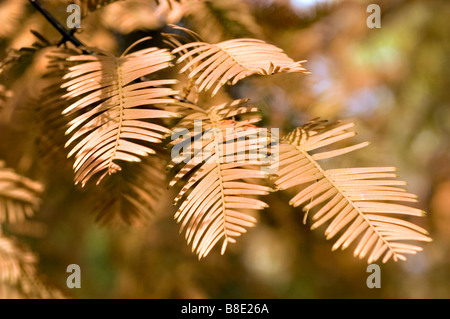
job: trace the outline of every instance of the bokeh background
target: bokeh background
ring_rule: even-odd
[[[133,41],[145,35],[158,36],[159,32],[167,30],[166,23],[174,23],[191,28],[208,41],[214,42],[239,37],[258,37],[278,46],[295,60],[308,60],[305,66],[312,74],[282,74],[269,77],[252,77],[242,81],[226,93],[233,98],[248,98],[264,112],[264,125],[288,130],[316,117],[332,120],[355,120],[359,126],[356,140],[372,142],[369,147],[333,161],[332,166],[397,166],[400,177],[408,182],[408,190],[420,196],[416,206],[428,212],[427,217],[413,220],[430,231],[434,241],[423,245],[425,250],[403,262],[381,265],[382,289],[367,289],[366,261],[353,258],[351,250],[331,252],[332,243],[325,239],[322,227],[314,231],[309,230],[310,223],[302,224],[303,212],[287,205],[291,194],[274,193],[266,198],[270,207],[260,213],[258,225],[247,233],[222,256],[217,249],[200,262],[186,244],[173,217],[175,210],[171,202],[175,193],[169,190],[160,200],[156,214],[146,223],[137,227],[102,227],[95,222],[91,207],[96,199],[95,188],[82,189],[73,186],[71,164],[62,164],[53,157],[39,156],[27,96],[32,96],[39,85],[29,79],[44,72],[41,64],[30,61],[18,72],[16,81],[0,88],[15,96],[3,106],[0,128],[0,157],[23,174],[47,181],[42,206],[30,226],[16,230],[20,239],[40,256],[39,268],[46,280],[71,298],[450,298],[450,63],[450,1],[390,0],[379,1],[273,0],[216,0],[184,7],[178,2],[132,0],[111,4],[88,15],[82,20],[82,31],[76,34],[84,43],[120,54]],[[28,29],[36,30],[50,39],[58,39],[58,34],[26,0],[1,0],[0,5],[0,58],[6,57],[7,49],[28,46],[34,41]],[[82,288],[70,290],[65,286],[68,264],[79,264],[82,272]],[[366,24],[367,6],[372,3],[381,5],[381,28],[369,29]],[[40,1],[61,21],[65,21],[67,4],[63,1]]]

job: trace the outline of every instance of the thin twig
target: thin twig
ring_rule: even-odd
[[[77,47],[84,47],[85,45],[74,36],[75,30],[67,30],[51,13],[47,11],[39,1],[40,0],[29,0],[30,3],[49,21],[52,25],[63,37],[63,38],[58,45],[60,45],[65,42],[69,41]],[[85,50],[81,50],[85,55],[91,53]]]

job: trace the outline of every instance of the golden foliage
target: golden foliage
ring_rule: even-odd
[[[172,50],[149,47],[129,53],[149,38],[144,38],[134,43],[119,57],[96,48],[54,49],[47,56],[49,60],[45,77],[48,82],[35,104],[36,117],[41,125],[38,141],[43,154],[54,161],[63,146],[69,149],[67,157],[73,157],[74,183],[84,185],[95,178],[98,185],[106,175],[113,175],[96,192],[100,199],[94,204],[98,222],[106,224],[139,224],[154,211],[162,194],[166,175],[163,171],[165,152],[161,146],[172,130],[168,128],[172,119],[182,117],[174,129],[185,132],[167,145],[180,152],[167,166],[179,168],[168,186],[183,185],[174,202],[180,205],[175,215],[188,243],[200,258],[205,257],[222,240],[222,255],[228,246],[257,222],[253,212],[268,206],[258,198],[274,190],[267,185],[270,168],[267,161],[271,140],[268,130],[254,125],[261,117],[258,109],[242,99],[205,108],[198,106],[198,94],[192,102],[189,92],[211,92],[206,103],[226,84],[235,85],[247,76],[297,72],[308,73],[302,65],[304,61],[295,61],[277,46],[250,37],[262,34],[246,3],[240,1],[204,0],[121,1],[109,6],[114,0],[77,0],[84,15],[108,4],[100,18],[110,29],[124,33],[161,27],[168,22],[177,22],[183,17],[197,28],[210,44],[190,30],[174,25],[175,34],[162,34]],[[393,180],[395,169],[390,167],[324,169],[318,162],[364,147],[367,142],[330,151],[319,150],[353,136],[353,123],[338,126],[315,120],[289,133],[280,145],[279,172],[274,184],[281,190],[304,186],[289,203],[296,207],[304,204],[304,210],[319,209],[312,219],[314,229],[330,221],[325,233],[328,238],[339,237],[333,247],[345,249],[359,238],[354,254],[361,258],[368,256],[368,262],[406,259],[405,254],[414,254],[422,248],[402,241],[430,241],[427,231],[412,223],[389,214],[421,216],[423,211],[393,202],[416,202],[416,197],[399,187],[405,182]],[[0,162],[0,222],[18,222],[32,215],[40,201],[41,185],[18,175]],[[35,31],[38,41],[28,48],[10,51],[0,66],[0,75],[4,76],[27,57],[53,44]],[[188,74],[183,97],[172,86],[179,80],[161,78],[159,74],[173,66],[174,55],[178,55],[177,63],[182,65],[179,72]],[[8,86],[0,85],[0,109],[7,96]],[[59,30],[64,36],[63,40],[80,45],[67,30]],[[20,7],[7,0],[8,11],[21,13]],[[3,247],[5,252],[11,252],[14,245],[5,239]],[[182,36],[183,31],[190,39]],[[11,272],[8,277],[15,278]]]
[[[83,16],[85,16],[89,13],[96,10],[108,5],[109,4],[115,2],[121,2],[125,0],[69,0],[68,3],[74,3],[80,6],[81,12]]]
[[[268,194],[272,188],[260,184],[262,179],[267,178],[267,173],[262,169],[264,165],[262,158],[257,156],[249,158],[249,154],[244,153],[253,150],[266,150],[269,138],[265,129],[258,128],[251,124],[255,119],[259,121],[259,116],[253,114],[259,110],[252,106],[244,105],[245,100],[237,100],[232,102],[214,106],[204,110],[194,105],[182,104],[185,108],[192,108],[192,112],[185,116],[175,129],[186,128],[189,133],[185,132],[182,136],[171,143],[175,148],[180,150],[180,155],[172,160],[169,168],[180,162],[184,163],[182,167],[171,181],[170,186],[174,185],[182,180],[188,174],[190,175],[175,199],[175,203],[184,198],[180,207],[175,215],[175,219],[181,224],[181,231],[186,230],[185,237],[187,241],[197,253],[199,258],[205,257],[218,242],[223,239],[221,253],[225,252],[228,243],[236,242],[235,238],[246,232],[246,227],[253,227],[257,220],[246,210],[260,210],[267,207],[266,203],[253,197]],[[232,119],[238,115],[248,115],[250,119],[238,121]],[[202,121],[201,132],[194,128],[196,121]]]
[[[108,28],[124,34],[141,30],[151,30],[163,27],[165,24],[176,23],[182,18],[185,12],[185,1],[181,2],[170,0],[155,1],[155,0],[130,0],[125,2],[119,1],[105,8],[104,12],[101,16],[103,24]]]
[[[7,90],[5,86],[4,85],[0,85],[0,121],[2,120],[3,116],[2,117],[2,112],[7,102],[7,101],[11,96],[12,91]]]
[[[92,203],[92,210],[97,216],[97,222],[110,225],[123,223],[136,225],[142,223],[143,219],[152,214],[165,186],[164,161],[157,157],[143,158],[141,165],[121,165],[122,170],[112,178],[108,179],[103,186],[97,191],[101,201],[96,196]],[[44,77],[49,83],[42,92],[39,99],[36,103],[35,111],[40,123],[39,127],[41,131],[39,135],[38,144],[43,158],[51,164],[63,159],[65,139],[64,133],[67,128],[68,123],[75,119],[74,115],[61,116],[62,112],[72,104],[61,97],[66,93],[64,86],[66,80],[62,79],[70,66],[74,66],[78,63],[71,61],[70,57],[80,53],[73,50],[67,50],[55,49],[47,54],[49,61]]]
[[[367,27],[352,29],[353,23],[364,15],[358,6],[328,6],[314,9],[314,16],[286,1],[196,0],[50,0],[46,1],[0,0],[0,44],[3,49],[0,64],[0,134],[4,141],[1,151],[9,163],[17,160],[18,171],[47,179],[48,191],[45,208],[38,221],[28,221],[36,212],[41,201],[42,185],[19,174],[0,161],[0,298],[57,298],[61,293],[46,285],[38,271],[38,257],[13,236],[43,236],[47,223],[56,227],[48,240],[61,240],[61,246],[69,242],[64,225],[79,210],[93,210],[100,224],[139,226],[166,204],[166,187],[181,186],[173,202],[178,206],[174,216],[188,244],[201,260],[220,244],[222,254],[258,221],[258,212],[268,206],[261,196],[280,190],[296,191],[289,205],[303,208],[305,224],[311,210],[311,229],[325,226],[326,239],[334,239],[333,250],[354,246],[354,255],[371,263],[403,260],[422,249],[416,242],[431,242],[428,232],[413,221],[414,216],[422,216],[425,212],[413,207],[418,198],[404,189],[405,182],[396,179],[395,167],[371,167],[327,168],[335,157],[365,147],[367,143],[348,146],[348,139],[354,136],[353,124],[329,124],[315,119],[285,135],[280,147],[278,175],[274,177],[266,155],[272,151],[269,129],[255,126],[262,117],[257,108],[237,98],[252,95],[264,111],[264,123],[292,124],[307,114],[323,112],[317,108],[331,92],[334,107],[350,102],[349,113],[374,116],[375,129],[382,129],[393,143],[414,149],[414,155],[421,154],[424,165],[435,154],[431,149],[442,149],[434,129],[420,130],[445,113],[433,114],[441,96],[428,79],[429,72],[440,74],[443,52],[428,49],[418,56],[432,63],[413,85],[426,86],[426,90],[416,90],[412,104],[405,85],[391,86],[402,79],[404,65],[417,65],[377,58],[380,36],[358,44],[348,52],[342,49],[356,37],[367,36]],[[242,260],[262,278],[262,287],[272,279],[289,279],[295,272],[279,275],[295,257],[268,264],[258,270],[248,259],[275,259],[271,249],[287,255],[296,248],[291,236],[273,237],[279,231],[273,227],[261,232],[265,242],[277,242],[274,247],[265,247],[258,236]],[[295,72],[307,74],[302,61],[296,62],[283,50],[314,58],[318,76],[304,84],[311,89],[298,90],[298,83],[251,81],[215,96],[224,84],[235,85],[248,76]],[[140,263],[142,259],[160,260],[140,251],[149,243],[159,246],[166,224],[143,240],[139,231],[123,240],[115,237],[111,243],[126,250],[126,263]],[[379,97],[397,105],[411,105],[408,129],[394,121],[381,122],[378,112],[370,114],[381,103]],[[160,281],[167,294],[183,295],[176,289],[181,283],[193,291],[196,284],[184,270],[190,267],[188,262],[173,268],[175,276]],[[84,233],[83,219],[76,215],[71,227],[88,246],[88,256],[109,247],[96,233]],[[268,217],[277,227],[291,223],[290,211],[277,211],[283,195],[266,199],[273,206]],[[64,24],[68,3],[80,4],[83,18],[82,29],[68,30]],[[144,33],[153,35],[151,47],[142,45],[144,38],[132,45],[119,58],[114,54]],[[416,22],[427,37],[436,40],[443,28]],[[75,182],[85,186],[91,180],[101,181],[78,194],[68,179],[72,178],[72,163]],[[128,268],[118,282],[130,292],[133,279]],[[400,43],[396,47],[403,58],[417,42]],[[311,262],[318,266],[327,266],[314,247]],[[410,13],[425,21],[421,4]],[[262,41],[264,34],[270,35],[281,47]],[[353,105],[361,100],[370,100],[368,110]],[[392,40],[404,34],[394,22]],[[168,23],[177,23],[172,34],[163,34]],[[438,200],[430,194],[436,207],[445,205],[445,195]],[[334,41],[332,37],[348,30],[345,40]],[[375,67],[386,62],[390,65],[380,73]],[[165,180],[170,167],[175,171],[170,182]],[[43,173],[42,164],[46,164],[54,175]],[[161,40],[170,46],[172,50],[160,49]],[[56,214],[68,205],[62,220]],[[393,15],[402,5],[387,8]],[[168,149],[172,151],[172,161],[167,165]],[[179,137],[166,142],[174,131]],[[433,103],[422,103],[430,96],[434,97]],[[165,254],[173,247],[164,245]],[[174,118],[180,118],[173,131]],[[181,26],[193,27],[197,33]],[[266,293],[257,286],[255,292]],[[111,53],[102,51],[105,46]]]
[[[19,24],[20,19],[22,18],[26,11],[26,6],[27,0],[7,0],[0,3],[0,21],[2,21],[2,28],[0,28],[0,39],[8,37],[15,32]]]
[[[0,63],[0,77],[7,77],[10,70],[16,66],[19,66],[20,63],[24,63],[24,60],[31,57],[40,50],[47,47],[51,46],[51,43],[44,37],[37,32],[30,30],[36,38],[32,45],[27,47],[23,47],[19,49],[10,49],[7,55]]]
[[[236,0],[186,0],[181,2],[185,9],[185,14],[195,30],[198,30],[202,37],[212,44],[232,38],[261,37],[262,33],[260,26],[256,22],[246,1]]]
[[[354,125],[353,123],[332,127],[326,125],[322,122],[312,122],[289,133],[280,147],[279,177],[274,183],[282,190],[302,185],[302,190],[290,200],[290,204],[296,207],[306,203],[303,209],[307,212],[320,204],[324,204],[312,218],[313,222],[312,230],[331,220],[331,222],[325,232],[328,240],[340,233],[339,238],[333,246],[333,250],[340,248],[344,249],[361,237],[354,252],[355,257],[363,258],[368,255],[368,263],[375,262],[384,255],[382,261],[386,262],[392,257],[395,261],[407,259],[403,254],[414,254],[423,248],[402,242],[407,240],[431,241],[426,230],[408,221],[386,215],[402,215],[423,216],[424,212],[418,209],[399,204],[384,202],[416,202],[416,196],[397,186],[406,185],[403,181],[393,180],[395,167],[367,167],[363,168],[323,169],[318,161],[335,157],[366,146],[367,142],[335,150],[312,152],[354,136],[355,132],[350,130]]]

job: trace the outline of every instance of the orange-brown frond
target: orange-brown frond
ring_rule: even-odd
[[[151,47],[117,58],[111,55],[81,55],[70,57],[69,60],[79,62],[79,64],[69,68],[69,73],[64,77],[67,81],[62,86],[67,89],[64,99],[78,99],[64,110],[63,114],[77,114],[74,120],[70,121],[66,134],[72,134],[65,147],[72,146],[69,156],[75,155],[75,182],[83,185],[96,174],[102,172],[97,183],[99,183],[105,175],[114,173],[121,169],[117,161],[140,162],[140,157],[156,153],[147,143],[160,143],[165,134],[170,133],[169,129],[157,123],[158,119],[179,117],[177,113],[164,110],[164,106],[175,101],[172,96],[178,93],[165,85],[175,84],[176,80],[149,80],[135,81],[143,77],[168,67],[172,58],[171,54],[166,50]]]
[[[300,61],[296,62],[286,55],[280,48],[257,39],[234,39],[215,44],[211,44],[203,42],[194,42],[185,44],[173,50],[172,53],[186,52],[177,60],[177,64],[187,60],[186,64],[179,72],[189,71],[188,78],[196,78],[196,83],[199,87],[199,91],[203,90],[207,91],[211,89],[215,86],[212,95],[215,95],[222,85],[228,82],[232,85],[236,84],[240,80],[246,77],[254,74],[267,75],[286,72],[307,72],[301,65],[306,61]]]
[[[233,102],[214,106],[205,111],[197,109],[188,115],[178,124],[177,128],[186,128],[186,132],[173,142],[174,149],[179,149],[180,153],[169,166],[183,162],[183,166],[171,181],[171,187],[186,177],[182,188],[175,201],[183,200],[175,216],[176,220],[181,224],[181,230],[185,230],[185,236],[187,241],[201,258],[206,256],[217,243],[222,240],[222,255],[225,251],[228,243],[234,243],[237,237],[246,232],[246,227],[251,227],[258,221],[249,211],[264,209],[268,205],[256,197],[270,193],[271,188],[261,185],[261,179],[265,179],[268,175],[263,169],[265,164],[262,158],[269,142],[266,129],[258,128],[247,121],[238,122],[232,119],[236,114],[250,114],[258,111],[255,107],[244,105],[245,100],[238,100]],[[202,120],[202,126],[199,131],[194,126],[197,120]]]
[[[4,162],[0,161],[0,224],[6,221],[10,223],[20,222],[28,217],[32,217],[40,202],[40,194],[43,190],[43,185],[39,183],[17,174],[13,169],[6,168]]]

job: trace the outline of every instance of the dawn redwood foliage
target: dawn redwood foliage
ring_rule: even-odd
[[[66,154],[73,168],[74,183],[82,185],[95,184],[98,190],[97,221],[113,226],[117,221],[132,225],[143,222],[147,216],[154,214],[155,203],[163,196],[168,196],[167,187],[177,187],[175,220],[179,223],[187,242],[200,259],[207,256],[213,248],[220,244],[221,254],[244,233],[259,222],[257,212],[267,207],[264,197],[268,194],[292,189],[295,194],[288,204],[305,211],[304,220],[310,217],[314,229],[326,224],[325,233],[327,239],[336,238],[332,249],[346,248],[354,244],[354,257],[365,258],[369,262],[405,259],[407,254],[414,254],[422,249],[409,241],[430,241],[427,231],[403,218],[407,215],[422,216],[424,212],[405,204],[416,201],[416,196],[401,188],[405,183],[396,179],[394,167],[358,167],[325,169],[320,162],[366,147],[367,142],[341,148],[338,143],[355,136],[354,123],[332,123],[316,118],[282,136],[273,134],[272,130],[258,125],[261,119],[260,110],[244,97],[217,103],[213,97],[226,87],[233,86],[248,76],[268,76],[279,73],[309,73],[303,66],[304,61],[294,61],[279,48],[262,40],[251,38],[237,38],[209,43],[193,30],[177,25],[166,26],[158,35],[163,41],[156,47],[152,38],[144,37],[127,48],[120,56],[80,42],[72,32],[54,22],[48,12],[42,12],[63,36],[62,40],[52,41],[34,31],[37,41],[32,47],[11,51],[0,65],[0,75],[5,75],[31,55],[44,52],[47,62],[36,113],[42,124],[38,141],[47,154]],[[0,220],[3,224],[20,222],[32,216],[39,206],[43,185],[21,176],[0,162]],[[21,272],[30,272],[23,263],[34,264],[20,252],[11,238],[1,235],[0,242],[0,278],[16,284]],[[182,15],[191,2],[201,7],[202,1],[184,1],[161,1],[170,15]],[[81,1],[82,13],[108,5],[111,1]],[[0,86],[0,97],[6,99],[5,87]],[[38,8],[43,8],[39,1],[30,1]]]

